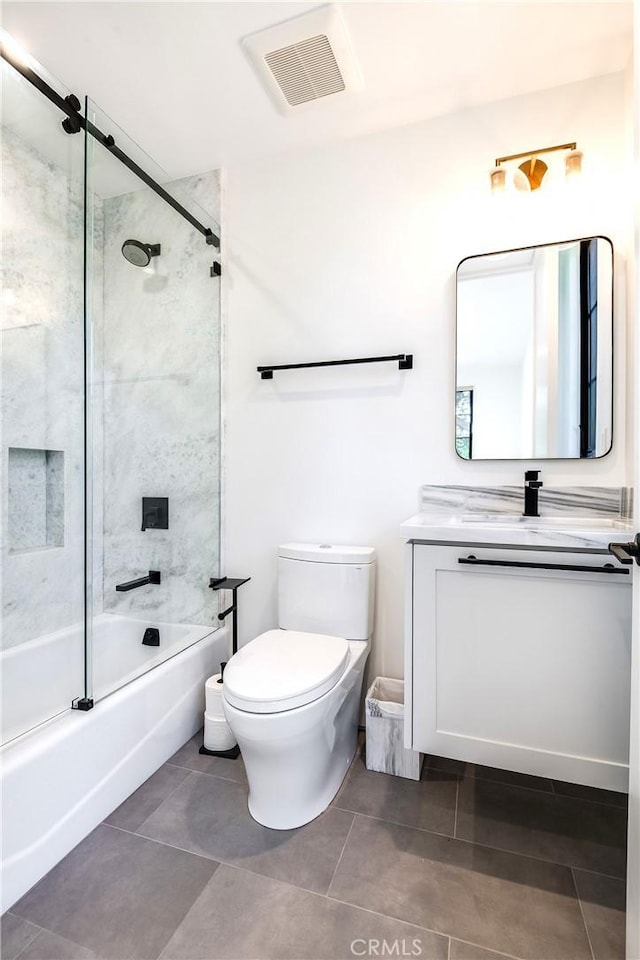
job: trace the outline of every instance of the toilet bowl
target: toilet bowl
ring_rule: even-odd
[[[239,745],[245,765],[249,788],[248,807],[253,818],[264,826],[281,830],[296,828],[314,819],[331,803],[343,780],[357,749],[358,719],[364,671],[369,651],[373,611],[374,549],[288,544],[279,549],[279,629],[266,631],[244,646],[229,660],[224,674],[223,701],[224,715]],[[348,627],[355,640],[334,632],[337,626]],[[317,631],[325,623],[332,631]]]

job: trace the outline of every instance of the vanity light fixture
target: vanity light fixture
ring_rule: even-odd
[[[580,173],[582,165],[582,154],[577,148],[577,144],[573,142],[564,144],[542,148],[496,158],[495,165],[490,174],[491,186],[493,192],[505,190],[506,184],[506,171],[502,168],[502,164],[517,160],[524,160],[519,165],[514,175],[514,183],[518,189],[534,191],[540,187],[549,166],[541,159],[539,155],[560,151],[569,151],[565,159],[565,172],[568,177]]]

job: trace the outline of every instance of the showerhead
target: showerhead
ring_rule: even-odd
[[[122,246],[121,251],[126,260],[132,264],[139,267],[144,267],[148,266],[152,257],[160,256],[161,250],[161,244],[147,244],[134,239],[127,239]]]

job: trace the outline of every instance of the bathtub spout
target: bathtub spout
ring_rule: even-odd
[[[158,628],[150,627],[145,630],[142,641],[142,645],[153,646],[160,646],[160,636]]]
[[[161,580],[161,575],[159,571],[149,571],[148,576],[119,584],[117,584],[115,588],[117,592],[124,592],[149,584],[160,584]]]

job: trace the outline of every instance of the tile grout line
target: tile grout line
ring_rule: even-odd
[[[559,792],[554,786],[549,794],[557,799],[568,800],[580,803],[592,804],[597,806],[610,808],[610,809],[627,811],[628,807],[628,803],[623,804],[617,803],[613,803],[609,801],[596,799],[590,799]],[[627,793],[620,796],[628,797]]]
[[[517,958],[512,955],[504,953],[501,951],[478,944],[472,941],[468,941],[451,935],[450,940],[455,941],[476,947],[482,950],[488,950],[494,953],[498,956],[506,958],[506,960],[520,960]]]
[[[448,937],[447,950],[447,960],[451,960],[452,939],[449,935]]]
[[[592,960],[596,960],[594,951],[586,919],[575,876],[573,867],[571,869],[571,874],[572,880],[584,927],[587,940],[591,954]]]
[[[259,874],[243,865],[228,863],[222,863],[228,868],[249,874],[267,881],[276,883],[303,893],[349,907],[355,910],[385,919],[396,920],[420,931],[435,934],[444,938],[448,935],[435,930],[410,921],[401,919],[366,907],[306,888],[302,888],[289,881],[263,874]]]
[[[404,827],[408,829],[420,830],[421,832],[448,839],[454,839],[453,834],[449,833],[443,833],[439,831],[431,830],[401,821],[393,820],[370,814],[366,814],[359,811],[355,811],[344,807],[340,807],[332,804],[330,809],[337,809],[343,812],[349,813],[355,816],[363,817],[377,822],[384,823],[394,826]]]
[[[10,915],[25,923],[35,926],[36,930],[32,938],[23,946],[19,952],[12,960],[19,960],[19,958],[34,942],[43,932],[58,936],[55,932],[44,927],[14,913],[10,907],[2,916],[6,916]]]
[[[345,808],[335,808],[370,820],[424,833],[449,840],[454,839],[458,842],[484,849],[488,849],[544,864],[565,869],[575,869],[579,871],[614,880],[624,880],[625,876],[617,876],[613,874],[608,874],[594,869],[573,864],[564,863],[542,858],[530,853],[526,853],[463,838],[417,826],[390,820],[357,811],[346,810]]]
[[[352,821],[346,836],[341,850],[326,891],[325,896],[328,897],[332,885],[335,878],[345,850],[353,829],[356,819],[356,814],[353,812]]]
[[[392,914],[385,914],[367,907],[330,895],[326,895],[325,898],[331,901],[384,919],[388,919],[414,927],[419,930],[436,936],[448,939],[450,945],[454,940],[459,942],[492,952],[506,960],[521,960],[512,955],[504,953],[491,947],[481,945],[471,941],[464,940],[459,937],[453,936],[440,930],[421,925]],[[277,881],[290,886],[286,881]],[[245,870],[247,868],[239,867],[237,869]]]
[[[236,780],[230,777],[225,776],[221,774],[200,770],[180,764],[167,760],[169,761],[165,761],[165,765],[169,765],[177,768],[186,770],[192,773],[198,773],[224,780],[228,782],[236,783],[244,786],[245,781],[241,780]]]
[[[159,845],[183,852],[204,860],[215,863],[218,865],[228,862],[206,854],[198,853],[188,849],[166,841],[135,832],[129,829],[110,824],[102,823],[98,826],[104,826],[110,829],[114,829],[129,835],[134,836],[140,839],[149,841]]]
[[[457,840],[457,832],[458,812],[459,802],[460,782],[459,778],[456,783],[456,792],[455,811],[454,818],[453,837]]]
[[[545,789],[525,784],[510,782],[484,776],[480,776],[470,772],[455,773],[443,767],[427,765],[425,769],[437,772],[447,774],[461,780],[477,780],[483,783],[487,783],[504,787],[512,787],[518,789],[530,790],[537,793],[542,793],[548,796],[554,795],[552,784],[550,789]],[[603,804],[605,801],[585,801]],[[569,798],[572,799],[581,799],[579,798]]]
[[[462,774],[454,774],[444,768],[427,765],[425,769],[454,776],[461,780],[475,780],[496,786],[525,790],[555,798],[609,807],[625,810],[627,804],[619,804],[604,800],[584,798],[558,792],[550,779],[551,789],[544,789],[528,785],[508,782],[466,773]],[[627,793],[619,796],[628,797]]]
[[[570,870],[575,869],[587,873],[613,880],[624,880],[624,876],[617,876],[613,874],[609,874],[586,867],[582,867],[574,864],[564,863],[542,858],[529,853],[524,853],[479,842],[475,840],[471,841],[456,836],[456,841],[465,843],[485,849],[491,849],[497,852],[509,854],[552,866]]]
[[[405,924],[423,932],[449,939],[449,935],[438,930],[417,924],[412,921],[401,918],[391,914],[385,914],[367,907],[344,900],[327,894],[328,895],[320,895],[331,902],[352,908],[380,918],[394,921]],[[515,958],[509,958],[509,960],[515,960]]]
[[[6,916],[10,915],[36,928],[36,933],[12,960],[19,960],[28,948],[33,946],[37,938],[44,933],[56,937],[84,950],[87,950],[95,955],[95,951],[84,943],[65,936],[50,928],[26,919],[13,911],[13,908],[9,908],[2,916]]]
[[[159,811],[162,806],[169,800],[188,779],[186,775],[163,799],[159,804],[142,822],[139,826],[140,829],[146,823],[149,818]],[[110,826],[117,826],[108,822],[108,818],[130,799],[137,791],[137,790],[124,801],[101,822],[101,825]],[[128,831],[128,828],[120,828],[128,832],[136,832],[134,831]],[[137,789],[141,789],[150,778]],[[180,767],[176,769],[189,769],[187,768]],[[195,771],[189,771],[190,773]]]

